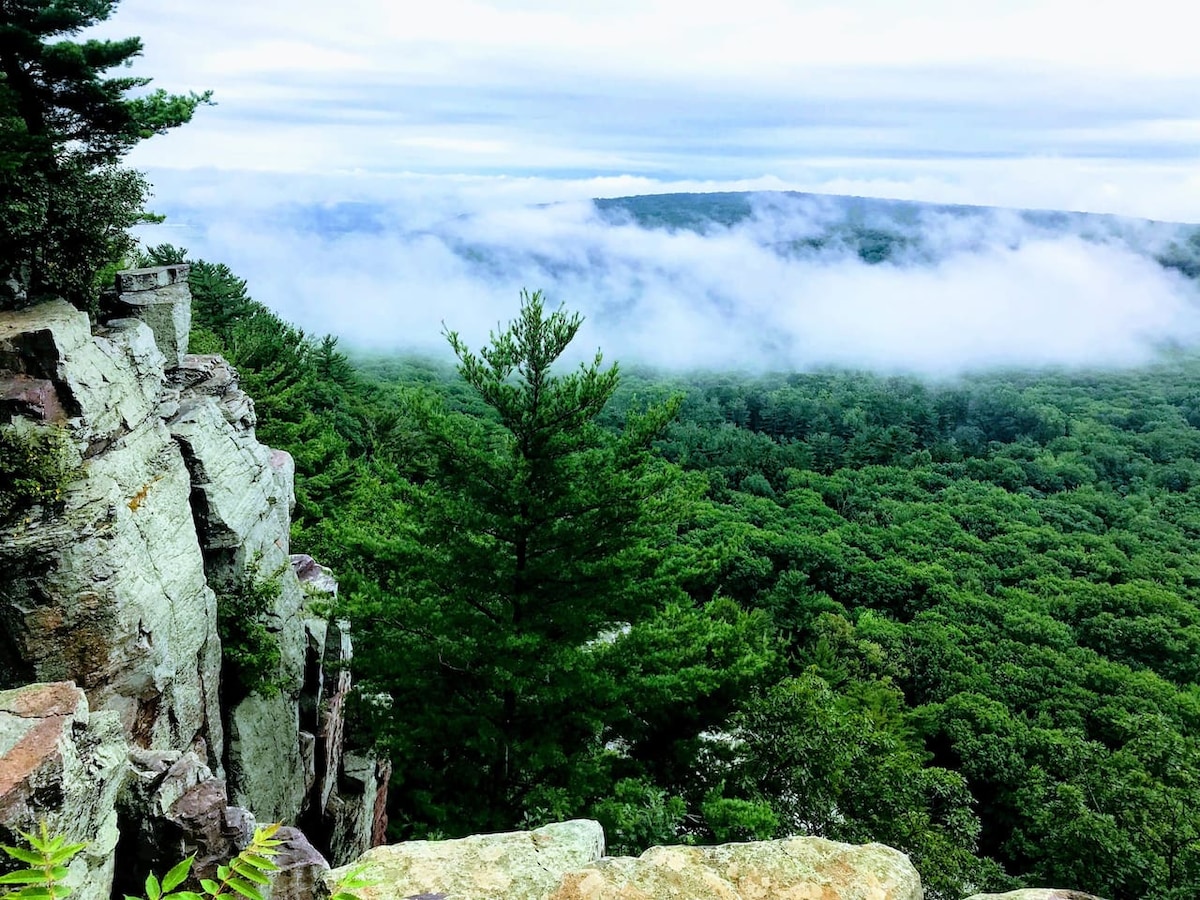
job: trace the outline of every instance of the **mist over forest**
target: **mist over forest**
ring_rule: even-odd
[[[204,258],[227,260],[265,304],[311,332],[336,334],[348,348],[442,351],[442,322],[477,342],[510,313],[521,288],[543,289],[550,301],[581,311],[588,319],[575,352],[585,354],[600,345],[610,358],[670,368],[790,369],[838,366],[939,375],[1004,366],[1124,366],[1144,362],[1164,347],[1188,347],[1200,337],[1200,296],[1190,276],[1200,269],[1200,232],[1191,226],[1095,214],[1022,211],[767,191],[663,195],[531,204],[465,192],[432,204],[396,198],[305,202],[273,197],[223,216],[201,202],[167,210],[174,225],[150,229],[147,241],[169,240]]]

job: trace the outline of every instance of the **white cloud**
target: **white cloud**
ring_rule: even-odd
[[[807,170],[859,183],[969,180],[989,162],[1028,161],[1013,198],[989,197],[989,202],[1050,206],[1066,194],[1040,177],[1050,157],[1073,185],[1099,164],[1106,169],[1086,190],[1086,202],[1117,210],[1200,218],[1200,205],[1184,207],[1149,179],[1167,201],[1161,212],[1140,200],[1150,162],[1169,163],[1177,180],[1200,159],[1200,58],[1172,0],[1145,0],[1136,6],[1104,0],[945,0],[812,2],[756,0],[735,4],[699,4],[677,0],[578,0],[569,4],[532,0],[344,0],[335,4],[305,0],[208,0],[123,0],[105,34],[142,34],[147,50],[137,69],[171,90],[214,87],[219,104],[182,130],[138,147],[131,160],[138,166],[317,173],[334,171],[641,176],[728,181],[767,177],[807,184]],[[1051,188],[1030,202],[1030,184]]]
[[[1200,341],[1200,298],[1196,286],[1121,244],[1084,240],[1079,229],[1059,233],[1033,227],[1015,214],[999,212],[972,217],[926,212],[917,229],[938,260],[868,265],[835,248],[809,260],[778,255],[772,246],[819,233],[837,209],[831,202],[765,198],[755,217],[732,229],[713,228],[702,234],[605,223],[586,201],[534,207],[525,203],[551,192],[584,197],[604,191],[598,182],[552,183],[537,180],[408,178],[391,180],[389,193],[349,211],[363,219],[347,230],[312,225],[312,216],[338,216],[336,205],[289,206],[278,193],[243,193],[235,211],[203,189],[190,193],[197,226],[156,229],[150,240],[171,240],[211,259],[225,261],[249,281],[253,295],[311,332],[333,332],[354,345],[440,349],[443,320],[476,344],[514,311],[520,288],[544,288],[552,302],[565,302],[590,318],[579,350],[602,346],[609,357],[678,366],[797,367],[832,364],[943,373],[996,365],[1130,364],[1146,360],[1164,343]],[[648,186],[623,180],[609,185],[617,195]],[[1132,222],[1126,230],[1146,241],[1156,237]]]

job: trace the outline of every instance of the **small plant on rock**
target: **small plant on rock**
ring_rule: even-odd
[[[8,524],[32,507],[52,504],[61,500],[64,489],[78,473],[78,466],[72,462],[68,437],[61,428],[35,426],[25,422],[18,422],[0,427],[0,526]]]
[[[218,604],[218,631],[221,641],[224,667],[223,677],[240,697],[256,693],[268,698],[277,696],[284,685],[280,672],[282,657],[278,634],[271,630],[268,618],[281,594],[280,577],[284,569],[265,574],[259,571],[259,559],[255,558],[242,574],[223,583],[214,585]]]

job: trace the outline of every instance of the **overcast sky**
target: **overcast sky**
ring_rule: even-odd
[[[170,90],[213,88],[219,105],[202,111],[192,125],[138,147],[131,161],[155,174],[165,168],[247,170],[352,181],[441,176],[504,177],[537,186],[535,199],[688,187],[763,186],[1002,205],[1068,208],[1200,221],[1200,60],[1187,6],[1175,0],[846,0],[830,3],[797,0],[424,0],[123,0],[106,32],[142,35],[147,49],[136,69]]]

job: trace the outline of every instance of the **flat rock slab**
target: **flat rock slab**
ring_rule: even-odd
[[[637,858],[609,858],[566,875],[548,900],[761,900],[923,900],[919,875],[903,853],[879,844],[856,846],[810,837],[705,847],[653,847]]]
[[[402,900],[420,895],[435,895],[451,900],[542,900],[558,887],[563,874],[597,861],[603,853],[603,833],[599,823],[588,820],[574,820],[529,831],[473,836],[457,840],[408,842],[371,849],[359,860],[371,885],[355,892],[364,900]],[[327,884],[332,884],[347,872],[345,868],[328,873]]]
[[[1034,889],[1022,889],[1005,893],[976,894],[965,900],[1102,900],[1094,895],[1067,889],[1037,888]]]

